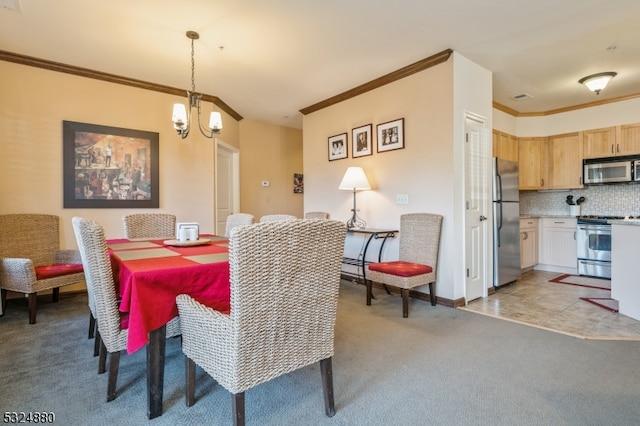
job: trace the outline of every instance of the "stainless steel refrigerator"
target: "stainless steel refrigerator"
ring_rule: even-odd
[[[506,160],[493,157],[493,207],[494,251],[494,286],[497,287],[511,283],[521,278],[520,237],[519,221],[520,217],[518,179],[518,163]]]

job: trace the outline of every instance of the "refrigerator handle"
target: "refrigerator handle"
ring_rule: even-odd
[[[497,238],[497,246],[500,247],[501,245],[501,231],[503,224],[503,204],[502,202],[498,202],[499,210],[498,208],[497,229],[497,234],[496,232]]]
[[[500,174],[498,173],[496,173],[497,184],[497,188],[496,201],[500,201],[500,203],[503,199],[502,194],[502,178]]]

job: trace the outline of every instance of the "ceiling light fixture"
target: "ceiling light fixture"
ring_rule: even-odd
[[[188,111],[184,104],[176,103],[173,108],[172,120],[175,129],[182,139],[185,139],[189,133],[191,125],[191,109],[195,107],[197,111],[198,128],[203,135],[208,138],[213,138],[213,135],[221,133],[222,127],[222,121],[220,112],[211,112],[209,122],[209,129],[203,129],[200,122],[201,108],[200,102],[202,94],[195,92],[195,80],[194,75],[195,71],[194,48],[194,40],[199,39],[199,34],[194,31],[186,31],[187,38],[191,39],[191,91],[187,91],[188,103]]]
[[[584,84],[590,90],[596,93],[596,95],[599,95],[600,91],[604,89],[607,85],[610,80],[618,74],[615,72],[603,72],[590,75],[583,78],[578,81],[580,84]]]

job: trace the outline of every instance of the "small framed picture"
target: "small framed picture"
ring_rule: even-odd
[[[332,136],[328,138],[328,157],[329,161],[347,158],[348,154],[347,133],[343,133],[338,135]]]
[[[404,139],[404,118],[377,125],[377,152],[382,152],[405,148]]]
[[[372,125],[368,124],[357,128],[352,129],[352,156],[353,158],[365,156],[372,154]]]

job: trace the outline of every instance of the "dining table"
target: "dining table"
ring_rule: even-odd
[[[230,292],[228,250],[228,238],[204,234],[194,241],[163,240],[153,239],[108,239],[107,244],[116,283],[121,301],[119,307],[120,311],[128,314],[128,330],[127,353],[131,354],[147,346],[147,417],[152,419],[162,415],[162,407],[166,334],[166,324],[178,315],[176,296],[180,294],[188,294],[204,305],[225,313],[230,311]]]

